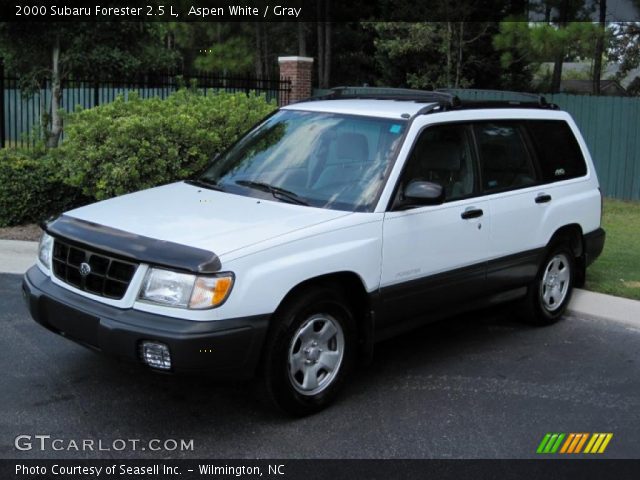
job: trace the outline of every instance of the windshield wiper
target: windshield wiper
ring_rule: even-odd
[[[274,198],[296,204],[308,206],[308,203],[293,192],[267,183],[247,180],[237,180],[235,183],[239,185],[264,191],[271,193]]]
[[[187,183],[196,186],[219,191],[225,191],[223,187],[213,182],[209,182],[200,178],[196,179],[189,179],[184,181]]]

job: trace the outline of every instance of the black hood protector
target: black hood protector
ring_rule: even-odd
[[[221,263],[217,255],[210,251],[143,236],[63,215],[56,219],[43,224],[41,228],[54,237],[59,237],[69,242],[91,247],[117,257],[169,268],[200,274],[210,274],[220,271]]]

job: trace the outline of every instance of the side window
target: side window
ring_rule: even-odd
[[[454,124],[429,127],[421,133],[407,161],[407,165],[403,175],[403,184],[405,185],[414,180],[421,180],[437,183],[444,187],[446,201],[459,199],[474,193],[475,176],[470,138],[467,125]]]
[[[586,175],[586,165],[582,152],[576,139],[568,124],[561,120],[533,120],[527,121],[526,125],[531,137],[540,165],[543,181],[550,182],[578,177]]]
[[[482,175],[483,191],[488,192],[525,187],[536,183],[536,177],[534,169],[523,139],[519,124],[514,122],[489,122],[476,124],[474,128],[478,145]]]

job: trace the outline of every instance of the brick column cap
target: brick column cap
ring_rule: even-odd
[[[294,56],[281,56],[283,57],[278,57],[278,61],[279,63],[290,62],[307,62],[311,63],[315,60],[314,59],[310,57]]]

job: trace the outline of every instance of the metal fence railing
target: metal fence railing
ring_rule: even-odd
[[[155,75],[150,74],[131,79],[112,81],[100,81],[79,79],[63,81],[62,90],[61,108],[68,112],[72,111],[78,106],[89,108],[111,102],[120,94],[127,98],[130,92],[137,92],[140,97],[145,98],[156,97],[165,98],[182,86],[193,85],[205,95],[212,91],[241,92],[263,94],[269,101],[275,100],[280,104],[288,104],[291,90],[291,80],[282,78],[277,80],[255,77],[234,77],[214,74],[206,72],[197,72],[196,74],[185,76],[171,74]],[[0,148],[11,147],[32,147],[42,138],[42,128],[43,112],[51,114],[51,82],[47,80],[28,92],[23,92],[17,78],[5,75],[0,59]]]

